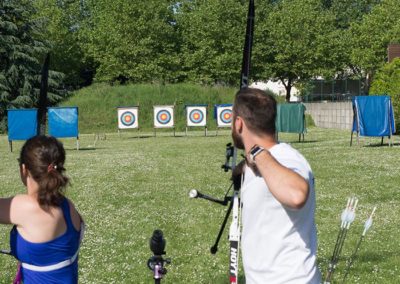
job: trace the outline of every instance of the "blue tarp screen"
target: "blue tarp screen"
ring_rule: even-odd
[[[352,131],[357,132],[362,136],[376,136],[374,137],[391,136],[395,131],[395,124],[392,104],[389,96],[355,96],[352,101],[354,110],[353,128]]]
[[[27,140],[32,137],[37,135],[37,109],[13,109],[8,111],[8,141],[19,140]]]
[[[60,107],[58,108],[48,108],[48,117],[49,133],[50,135],[58,138],[69,137],[79,137],[78,124],[78,107]]]

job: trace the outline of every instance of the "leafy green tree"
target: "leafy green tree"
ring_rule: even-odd
[[[291,89],[295,83],[307,81],[315,76],[322,75],[325,77],[332,77],[344,66],[338,66],[337,60],[340,56],[340,49],[341,45],[340,34],[335,27],[335,17],[331,12],[323,7],[320,0],[282,0],[272,6],[272,10],[268,14],[256,28],[262,31],[257,40],[261,45],[255,49],[255,60],[264,64],[264,69],[261,75],[283,83],[286,89],[286,100],[289,100]]]
[[[354,0],[350,1],[346,0],[331,0],[329,4],[325,3],[327,7],[333,14],[335,18],[335,24],[339,39],[338,44],[336,49],[338,54],[341,54],[335,58],[336,63],[339,68],[336,78],[347,78],[349,77],[362,78],[363,75],[360,67],[354,64],[351,59],[352,49],[352,43],[353,35],[351,31],[351,26],[358,24],[363,20],[364,16],[368,15],[376,4],[380,3],[380,0]]]
[[[400,109],[400,58],[395,58],[391,63],[387,63],[377,70],[375,77],[371,85],[370,92],[372,94],[383,94],[390,95],[391,97],[395,115],[395,120],[400,126],[400,114],[398,110]]]
[[[175,1],[163,1],[159,0],[137,1],[117,0],[113,1],[105,0],[86,0],[87,7],[90,14],[81,26],[80,41],[88,56],[98,65],[96,71],[96,79],[100,81],[111,81],[149,82],[153,81],[172,82],[179,79],[180,58],[177,51],[179,44],[176,34],[176,23],[174,17]]]
[[[181,7],[178,12],[177,19],[182,39],[182,46],[181,53],[184,59],[184,63],[183,67],[189,81],[208,84],[214,84],[218,83],[230,85],[238,85],[239,79],[246,26],[247,5],[247,1],[227,0],[208,0],[204,1],[183,1]]]
[[[363,21],[354,23],[351,27],[351,41],[348,42],[351,47],[351,59],[353,64],[359,67],[365,77],[367,77],[367,89],[368,89],[375,73],[386,61],[388,44],[392,42],[400,42],[400,25],[399,21],[400,17],[400,6],[398,0],[382,0],[379,4],[375,5],[370,13],[363,17]]]
[[[60,0],[56,1],[52,0],[35,0],[34,4],[37,12],[32,17],[44,20],[44,29],[41,37],[45,39],[50,43],[50,48],[52,56],[51,61],[51,68],[64,74],[64,83],[70,88],[77,88],[83,85],[90,83],[92,78],[91,74],[94,68],[92,62],[86,59],[85,55],[79,40],[79,33],[81,29],[82,22],[89,16],[89,12],[85,4],[85,1],[75,0],[64,1]]]
[[[48,50],[47,46],[47,42],[41,39],[42,23],[40,19],[33,20],[32,16],[35,12],[32,1],[26,0],[3,0],[0,4],[0,126],[1,130],[5,130],[6,120],[6,110],[10,108],[22,108],[37,107],[39,94],[40,82],[41,62],[44,58],[45,54]],[[49,76],[49,88],[48,99],[50,104],[54,104],[61,100],[66,94],[60,87],[60,81],[63,75],[53,71]]]

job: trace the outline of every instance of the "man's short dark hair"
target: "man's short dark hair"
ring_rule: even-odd
[[[276,130],[275,123],[276,116],[277,110],[276,101],[274,97],[259,89],[249,88],[242,89],[236,94],[233,109],[234,120],[238,116],[242,117],[245,122],[247,127],[252,131],[256,133],[268,134],[269,135],[274,135]]]

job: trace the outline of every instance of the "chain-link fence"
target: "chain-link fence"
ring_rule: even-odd
[[[350,100],[354,96],[365,95],[365,80],[361,79],[345,79],[343,80],[313,80],[309,82],[307,90],[302,97],[303,102],[335,101],[346,101]]]

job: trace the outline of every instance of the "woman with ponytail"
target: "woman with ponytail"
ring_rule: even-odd
[[[35,283],[78,283],[78,252],[84,229],[84,224],[82,219],[72,202],[64,196],[64,191],[69,182],[68,178],[65,174],[64,164],[65,160],[65,151],[62,144],[55,137],[41,136],[36,136],[26,141],[20,152],[19,164],[21,179],[28,192],[9,198],[0,198],[0,223],[7,224],[15,224],[10,234],[11,254],[19,260],[19,272],[16,278],[21,278],[24,284]]]

